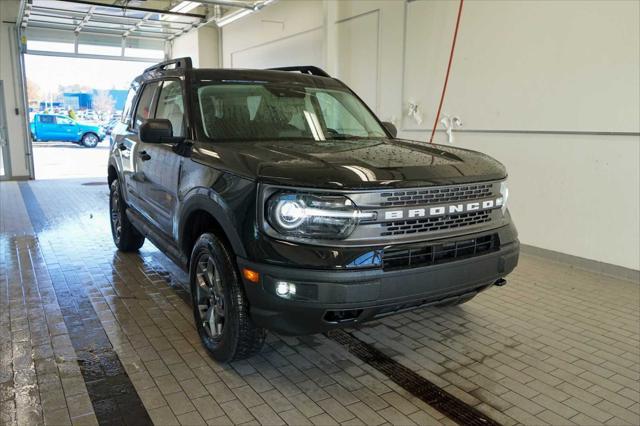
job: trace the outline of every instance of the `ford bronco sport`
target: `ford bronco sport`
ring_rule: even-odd
[[[420,307],[461,304],[491,286],[505,284],[504,277],[516,267],[519,251],[517,234],[506,206],[508,197],[505,168],[494,159],[474,151],[398,139],[393,124],[381,122],[348,87],[316,67],[296,67],[266,70],[192,69],[190,58],[181,58],[154,65],[133,81],[122,120],[113,130],[108,172],[111,227],[115,244],[121,251],[136,251],[147,238],[188,273],[195,321],[202,342],[215,359],[225,361],[247,357],[261,349],[267,328],[284,334],[299,335],[325,331]]]

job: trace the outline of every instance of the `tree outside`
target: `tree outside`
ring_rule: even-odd
[[[97,92],[97,93],[92,102],[93,106],[93,110],[102,117],[110,117],[115,110],[115,106],[116,102],[114,98],[109,94],[109,91],[105,90],[101,90]]]
[[[29,102],[34,102],[39,101],[43,99],[44,93],[40,85],[31,79],[27,77],[27,95]]]

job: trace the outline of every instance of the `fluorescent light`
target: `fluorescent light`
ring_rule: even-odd
[[[243,9],[245,10],[240,10],[236,12],[234,12],[223,17],[216,21],[216,25],[219,27],[222,27],[243,17],[254,12],[253,10],[247,9]]]
[[[200,3],[196,1],[191,1],[185,0],[180,3],[169,10],[172,12],[184,13],[187,13],[200,6]]]
[[[200,2],[185,0],[170,9],[170,12],[179,13],[187,13],[200,6]],[[173,21],[179,19],[179,16],[170,14],[162,14],[160,20]]]

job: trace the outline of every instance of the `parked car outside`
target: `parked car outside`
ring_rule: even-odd
[[[83,123],[73,120],[67,116],[59,114],[35,114],[30,126],[33,141],[66,141],[80,144],[91,149],[106,137],[106,132],[101,126]]]

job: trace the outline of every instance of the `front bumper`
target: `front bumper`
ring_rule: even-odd
[[[251,307],[252,320],[258,325],[283,334],[301,335],[327,331],[334,328],[351,325],[402,311],[472,296],[489,287],[512,271],[517,265],[519,253],[519,242],[514,240],[495,251],[482,255],[441,264],[391,271],[376,269],[343,271],[339,270],[319,270],[278,266],[256,263],[238,258],[238,265],[241,269],[246,267],[259,272],[261,279],[257,284],[245,280],[244,285]],[[279,296],[275,292],[276,284],[282,281],[295,284],[298,289],[295,300]]]

